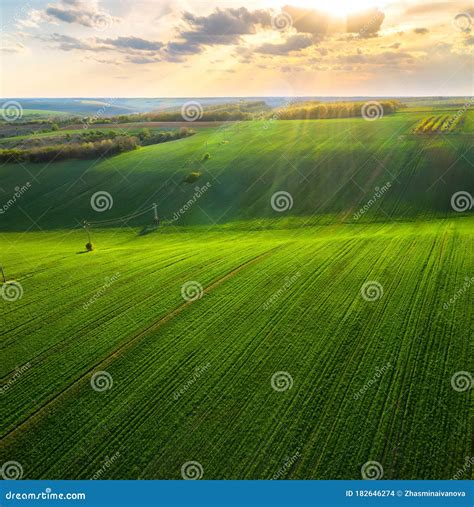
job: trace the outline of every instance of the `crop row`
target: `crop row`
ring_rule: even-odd
[[[451,116],[450,115],[440,116],[431,116],[418,122],[414,128],[412,133],[419,134],[423,134],[442,133],[453,132],[457,127],[460,123],[463,118],[462,114]]]
[[[108,457],[117,455],[105,478],[179,478],[182,464],[195,459],[204,467],[204,478],[270,478],[278,473],[285,478],[360,478],[361,464],[374,459],[382,464],[386,478],[449,478],[462,466],[470,445],[468,428],[469,402],[467,394],[453,391],[449,380],[455,371],[466,370],[472,323],[467,312],[473,296],[445,311],[441,308],[445,299],[454,293],[473,266],[468,254],[473,244],[467,235],[451,226],[433,224],[431,228],[409,234],[337,234],[325,237],[287,233],[287,241],[267,240],[236,236],[225,256],[234,267],[242,263],[240,241],[255,252],[272,251],[186,307],[179,315],[137,341],[124,352],[97,365],[113,377],[113,388],[103,393],[91,389],[89,374],[6,438],[5,456],[23,463],[27,478],[89,478],[102,468]],[[384,294],[373,302],[361,297],[361,286],[369,280],[380,282]],[[292,388],[279,392],[271,388],[271,376],[282,370],[292,378]],[[209,283],[198,264],[190,269],[190,278]]]

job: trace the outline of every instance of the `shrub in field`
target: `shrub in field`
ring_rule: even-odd
[[[208,152],[204,154],[202,158],[202,161],[206,161],[210,159],[211,157],[210,152],[209,154]]]
[[[156,133],[150,133],[149,129],[144,129],[140,132],[139,136],[141,145],[146,146],[146,145],[159,144],[164,142],[171,141],[187,137],[196,133],[193,129],[182,128],[174,131],[164,131]],[[149,131],[144,133],[143,131]]]
[[[183,180],[183,182],[188,183],[192,183],[198,180],[202,175],[202,173],[200,172],[191,172],[190,174],[186,176]]]

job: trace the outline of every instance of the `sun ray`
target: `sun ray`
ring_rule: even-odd
[[[328,13],[334,16],[341,17],[346,17],[347,15],[376,8],[382,9],[387,3],[387,1],[381,0],[332,0],[329,2],[326,0],[293,0],[291,3],[292,6],[308,9],[320,10]],[[279,2],[281,8],[289,2]]]

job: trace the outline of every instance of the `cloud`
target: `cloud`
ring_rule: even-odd
[[[349,15],[347,19],[347,32],[352,33],[357,33],[361,37],[366,38],[375,36],[379,31],[386,15],[378,9],[371,9],[364,12]]]
[[[129,63],[136,64],[140,65],[154,63],[161,61],[161,58],[157,56],[144,56],[138,55],[136,56],[128,56],[125,60]]]
[[[419,28],[415,28],[413,31],[415,34],[424,35],[430,32],[429,31],[427,28],[421,27]]]
[[[186,28],[182,29],[178,35],[178,40],[169,42],[165,48],[169,59],[179,61],[183,55],[188,55],[202,52],[206,46],[236,44],[241,40],[241,36],[255,34],[258,27],[271,27],[271,16],[269,11],[265,10],[250,11],[244,7],[239,8],[228,8],[222,9],[218,8],[208,16],[197,16],[189,12],[183,13],[183,20],[186,24]]]
[[[286,5],[282,10],[291,17],[292,25],[298,32],[316,35],[322,37],[340,32],[355,33],[362,37],[371,37],[377,34],[380,29],[385,17],[384,13],[377,9],[371,9],[354,14],[348,15],[345,24],[336,18],[324,12],[313,9],[303,8]]]
[[[188,12],[184,13],[183,18],[190,26],[195,27],[196,31],[190,33],[203,35],[205,37],[216,37],[216,43],[220,44],[220,37],[230,37],[256,33],[257,26],[271,26],[271,17],[269,11],[263,10],[250,11],[244,7],[235,9],[231,8],[221,9],[218,8],[208,16],[199,17]]]
[[[16,25],[22,28],[33,28],[38,26],[42,21],[47,21],[47,17],[46,17],[44,12],[37,9],[30,9],[27,13],[25,18],[19,19],[17,20]]]
[[[94,50],[94,46],[90,43],[71,36],[68,36],[57,33],[45,35],[39,35],[35,37],[45,42],[50,42],[54,44],[56,48],[63,51],[80,50]]]
[[[280,67],[280,71],[286,73],[291,73],[304,71],[305,69],[304,67],[300,67],[293,65],[290,66],[286,65],[287,66],[282,66]]]
[[[64,35],[57,33],[46,35],[38,35],[37,38],[43,41],[53,43],[57,49],[65,51],[80,50],[95,52],[114,51],[127,54],[126,61],[139,64],[152,63],[160,60],[159,51],[163,46],[162,42],[152,41],[135,37],[122,37],[102,39],[98,38],[79,39],[71,36]]]
[[[327,33],[331,23],[331,19],[329,15],[323,12],[312,9],[308,9],[285,5],[282,10],[291,17],[292,25],[298,32],[307,33],[317,35],[323,35]]]
[[[256,52],[265,54],[280,55],[286,55],[294,51],[299,51],[308,47],[313,44],[313,40],[309,35],[301,34],[297,34],[289,37],[285,42],[278,44],[274,44],[266,43],[261,45],[255,49]]]
[[[27,47],[20,42],[14,42],[10,43],[6,40],[2,40],[2,46],[0,47],[0,51],[4,53],[13,54],[21,53],[25,51]]]
[[[383,52],[369,55],[353,54],[341,55],[337,58],[337,62],[341,64],[355,64],[382,67],[398,68],[414,62],[414,56],[407,52],[403,52],[385,51]]]
[[[449,2],[433,2],[423,3],[418,5],[414,5],[410,7],[405,10],[405,16],[432,15],[433,13],[452,12],[467,12],[472,13],[473,9],[471,5],[463,1],[451,1]]]
[[[118,37],[115,39],[108,38],[106,39],[97,39],[98,42],[108,45],[113,46],[120,49],[130,49],[140,51],[158,51],[163,47],[163,43],[156,41],[151,41],[140,38],[134,37]]]
[[[120,20],[114,17],[99,7],[97,0],[61,0],[59,3],[47,5],[46,10],[31,9],[28,13],[26,19],[20,20],[18,24],[24,27],[35,27],[44,22],[75,24],[95,28],[102,28]]]

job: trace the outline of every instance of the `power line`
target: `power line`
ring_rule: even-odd
[[[86,221],[91,225],[103,225],[108,224],[114,222],[121,222],[119,221],[125,222],[131,220],[132,218],[136,218],[150,212],[154,210],[154,207],[150,207],[140,212],[136,212],[129,215],[127,215],[120,217],[114,218],[98,221]]]

